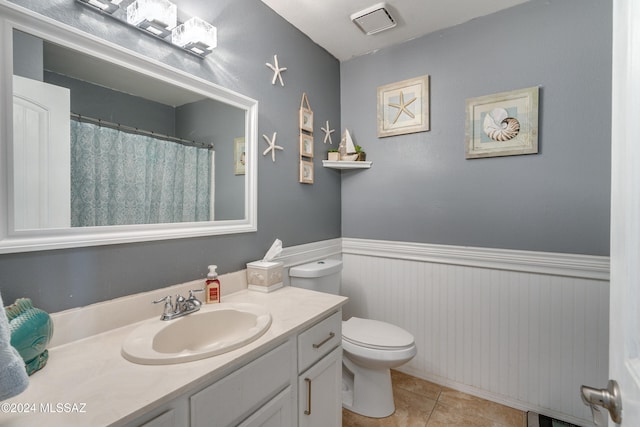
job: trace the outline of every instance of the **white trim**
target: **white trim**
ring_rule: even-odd
[[[12,79],[5,76],[12,76],[13,65],[12,44],[14,28],[108,61],[213,99],[221,101],[245,111],[246,123],[247,174],[245,180],[245,217],[237,220],[184,223],[48,229],[38,230],[14,230],[8,219],[13,208],[8,190],[12,181],[11,148],[13,115],[12,96],[4,96],[0,101],[0,254],[21,252],[160,240],[252,232],[257,231],[257,162],[258,102],[248,97],[135,52],[4,0],[0,0],[0,29],[2,36],[2,65],[0,69],[0,80],[3,94],[13,94]]]
[[[504,249],[482,248],[418,243],[348,238],[342,238],[342,253],[447,264],[463,265],[475,267],[535,273],[600,280],[609,280],[609,257],[587,255],[541,252]]]
[[[338,238],[321,241],[284,248],[282,254],[275,259],[277,261],[283,262],[285,268],[325,258],[339,256],[342,254],[342,239]]]

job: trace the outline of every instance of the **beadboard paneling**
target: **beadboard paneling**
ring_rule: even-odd
[[[497,251],[489,249],[484,257],[481,249],[458,248],[350,239],[343,239],[343,294],[351,298],[345,309],[345,316],[353,315],[387,321],[405,328],[415,336],[418,352],[415,358],[400,370],[454,388],[525,410],[532,410],[584,425],[590,425],[590,412],[580,399],[579,388],[581,384],[606,384],[608,369],[608,258],[597,257],[501,251],[502,260],[493,257]],[[438,257],[431,256],[425,260],[425,252],[439,252]],[[446,258],[447,251],[457,255]],[[491,263],[483,266],[482,259]],[[519,267],[517,259],[524,260]]]

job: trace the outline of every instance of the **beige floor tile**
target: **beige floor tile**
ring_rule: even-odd
[[[392,382],[394,389],[399,388],[428,397],[436,401],[443,387],[438,385],[395,370],[391,370]]]
[[[343,427],[424,427],[436,403],[434,400],[406,390],[394,387],[394,398],[396,410],[391,416],[378,419],[367,418],[343,409]]]
[[[343,409],[343,427],[520,427],[526,427],[526,413],[492,402],[472,396],[396,371],[392,371],[392,379],[396,411],[391,416],[380,419],[367,418],[351,412]]]
[[[503,427],[522,427],[524,412],[454,390],[445,389],[440,394],[438,401],[439,404],[450,408],[467,416],[473,416],[489,420],[496,424],[487,424]]]
[[[462,426],[467,427],[502,427],[502,425],[498,422],[480,417],[468,411],[464,411],[459,408],[444,405],[437,403],[435,408],[428,421],[425,427],[458,427]]]

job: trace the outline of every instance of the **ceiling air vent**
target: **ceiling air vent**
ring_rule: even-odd
[[[351,19],[366,35],[370,35],[395,27],[397,24],[395,20],[391,15],[386,7],[386,3],[380,3],[355,13],[351,15]]]

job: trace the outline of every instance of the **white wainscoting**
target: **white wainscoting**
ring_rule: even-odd
[[[446,246],[343,238],[343,294],[351,298],[345,309],[345,316],[353,315],[391,322],[408,330],[414,335],[418,349],[417,356],[399,370],[443,385],[523,410],[531,410],[581,425],[592,425],[590,411],[580,400],[579,387],[584,384],[606,385],[608,376],[609,258],[603,257]]]

